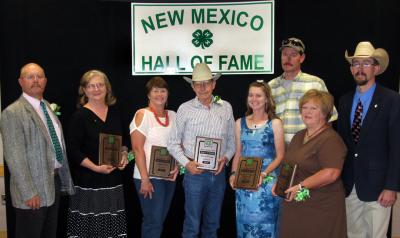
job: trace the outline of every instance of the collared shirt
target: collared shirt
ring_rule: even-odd
[[[41,108],[40,104],[41,100],[35,99],[37,98],[32,97],[25,93],[23,93],[23,97],[30,103],[37,113],[46,127],[48,132],[49,132],[46,119],[44,113]],[[63,145],[61,142],[61,125],[58,124],[54,117],[52,113],[49,113],[51,119],[57,135],[58,139],[60,142],[61,147],[63,147]],[[55,164],[55,168],[59,168],[62,166],[56,159],[56,157],[54,157]],[[45,103],[48,112],[51,111],[51,110]]]
[[[197,97],[182,104],[178,109],[176,117],[176,121],[171,130],[168,141],[168,151],[178,162],[184,166],[189,162],[188,158],[194,159],[196,136],[201,136],[205,137],[222,139],[220,157],[224,156],[229,160],[232,158],[235,152],[235,124],[231,105],[226,101],[221,100],[221,103],[212,102],[209,107],[202,104]]]
[[[305,126],[301,118],[299,103],[301,97],[310,89],[315,89],[328,92],[325,84],[323,80],[315,76],[300,71],[294,79],[293,79],[291,84],[285,86],[285,81],[284,74],[267,82],[271,88],[272,94],[274,98],[276,106],[276,113],[283,123],[285,134],[285,140],[286,144],[289,144],[293,136],[299,131],[305,128]],[[335,107],[334,106],[332,115],[329,121],[337,120],[338,115]]]
[[[361,100],[361,103],[363,107],[362,117],[361,124],[362,124],[365,117],[368,111],[368,109],[372,100],[372,98],[376,88],[376,83],[375,83],[365,92],[360,92],[357,87],[353,100],[351,113],[350,120],[350,125],[352,125],[354,118],[356,108],[359,100]]]

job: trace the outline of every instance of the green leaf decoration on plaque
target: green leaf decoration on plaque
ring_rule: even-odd
[[[252,165],[253,163],[253,159],[247,159],[246,162],[247,165]]]
[[[200,47],[200,45],[202,49],[205,49],[205,47],[208,47],[212,45],[213,44],[213,40],[211,38],[213,37],[213,33],[209,30],[207,29],[203,31],[201,29],[197,29],[192,35],[193,36],[192,43],[195,47]]]
[[[108,143],[110,144],[114,144],[115,142],[115,137],[113,136],[109,136],[108,139]]]
[[[284,168],[287,172],[290,168],[291,167],[287,164],[286,165],[285,163]]]
[[[165,149],[161,149],[160,151],[160,155],[163,156],[167,155],[168,153],[167,149],[163,148]]]
[[[207,139],[206,141],[205,139],[205,145],[207,146],[211,146],[213,142],[211,139]]]

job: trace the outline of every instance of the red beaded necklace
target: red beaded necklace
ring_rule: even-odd
[[[162,126],[164,127],[168,127],[169,123],[169,119],[168,112],[165,110],[164,109],[165,117],[165,123],[162,123],[158,116],[157,115],[154,109],[150,107],[149,106],[149,110],[153,113],[155,117],[157,122]]]

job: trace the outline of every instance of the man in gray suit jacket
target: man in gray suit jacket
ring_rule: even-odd
[[[16,219],[15,224],[17,238],[27,237],[31,238],[56,237],[59,200],[60,192],[73,194],[74,190],[67,159],[61,124],[50,108],[48,102],[43,99],[43,95],[47,80],[43,69],[35,63],[30,63],[22,67],[19,79],[19,83],[23,92],[19,99],[6,108],[2,113],[0,125],[3,142],[5,160],[10,172],[10,188],[13,207],[15,208]]]

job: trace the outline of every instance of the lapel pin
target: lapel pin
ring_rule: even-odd
[[[375,103],[374,108],[377,108],[379,106],[376,104]]]

